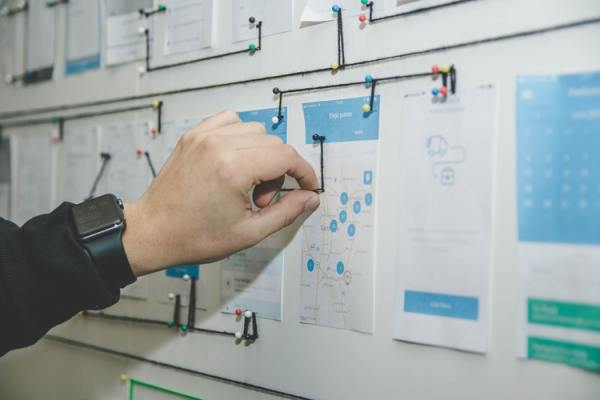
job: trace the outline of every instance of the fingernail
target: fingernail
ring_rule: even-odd
[[[312,212],[316,210],[319,207],[320,203],[320,197],[317,195],[312,195],[310,199],[306,201],[305,206],[305,211],[308,211]]]

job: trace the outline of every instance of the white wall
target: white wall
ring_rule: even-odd
[[[487,356],[392,341],[397,209],[402,206],[394,171],[399,144],[402,92],[431,86],[428,80],[413,80],[377,86],[382,99],[376,281],[374,334],[369,335],[299,324],[300,241],[296,238],[285,252],[287,262],[284,277],[284,322],[260,321],[261,337],[253,346],[235,346],[230,338],[195,334],[180,337],[165,329],[78,318],[54,330],[56,334],[292,393],[318,399],[432,399],[600,399],[600,381],[598,375],[559,365],[516,359],[518,295],[518,279],[515,192],[515,77],[520,74],[555,74],[600,69],[600,23],[552,33],[409,58],[341,71],[334,75],[328,72],[202,91],[165,97],[165,119],[194,115],[205,115],[226,108],[241,110],[276,106],[271,90],[274,85],[284,88],[359,80],[367,73],[377,76],[427,71],[433,64],[454,63],[457,67],[459,84],[497,82],[500,90],[496,188],[496,218],[493,269],[493,339]],[[149,74],[139,80],[136,64],[93,72],[28,87],[2,87],[0,91],[0,112],[188,87],[329,66],[336,56],[335,22],[299,29],[297,23],[304,1],[295,2],[295,29],[290,33],[263,39],[264,50],[252,57],[227,58]],[[0,399],[39,399],[43,398],[86,399],[126,398],[127,387],[117,380],[120,372],[210,399],[269,399],[274,397],[194,376],[42,340],[32,348],[12,353],[0,360]],[[371,25],[360,31],[354,17],[345,23],[348,62],[417,50],[593,17],[600,16],[600,3],[596,0],[483,0],[471,4]],[[365,88],[356,87],[286,97],[285,102],[289,109],[289,142],[301,144],[301,102],[366,95]],[[168,319],[170,307],[125,300],[114,307],[114,312]],[[230,0],[218,2],[216,53],[237,47],[230,44]],[[234,329],[232,319],[209,313],[200,313],[197,321],[208,327]],[[62,35],[64,14],[60,12],[59,35]],[[10,329],[10,321],[4,321],[1,329]],[[57,75],[62,73],[61,61],[57,62]],[[62,39],[57,58],[62,59]]]

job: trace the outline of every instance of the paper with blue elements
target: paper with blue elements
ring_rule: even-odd
[[[325,143],[376,140],[379,138],[379,120],[380,96],[375,96],[371,113],[363,113],[362,108],[363,104],[369,103],[371,97],[364,97],[305,103],[303,104],[305,123],[305,144],[314,144],[312,136],[318,134],[326,137]]]
[[[195,264],[187,264],[185,265],[180,265],[167,269],[165,273],[167,277],[176,278],[182,278],[186,275],[189,275],[191,279],[199,279],[200,275],[200,269],[199,265]]]
[[[89,70],[98,69],[100,65],[101,41],[102,34],[101,13],[100,0],[71,0],[68,4],[67,9],[65,55],[66,53],[65,72],[67,75],[80,73]]]
[[[600,245],[600,73],[554,76],[528,76],[519,78],[517,84],[518,205],[519,219],[519,240],[526,242],[543,242],[567,244]]]
[[[285,143],[287,143],[287,117],[288,119],[287,107],[283,107],[281,113],[283,117],[279,123],[273,125],[272,118],[278,114],[278,109],[276,108],[263,109],[240,112],[237,114],[243,122],[258,122],[264,125],[268,134],[276,135]]]

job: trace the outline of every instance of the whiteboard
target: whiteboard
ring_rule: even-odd
[[[236,345],[230,337],[192,333],[182,336],[169,329],[78,317],[53,330],[53,334],[312,399],[507,399],[600,399],[600,381],[598,375],[560,365],[516,359],[517,345],[519,269],[517,264],[515,150],[515,80],[518,75],[580,72],[600,69],[599,23],[523,38],[419,55],[339,71],[307,74],[302,78],[281,78],[162,97],[166,120],[208,115],[223,109],[248,110],[277,106],[272,87],[288,88],[362,80],[365,74],[383,76],[427,71],[432,64],[453,63],[458,67],[458,84],[494,83],[498,85],[499,97],[493,257],[492,334],[488,355],[480,355],[392,340],[396,251],[396,218],[401,201],[395,179],[403,94],[415,90],[430,90],[429,80],[409,80],[377,86],[382,103],[379,167],[379,213],[376,219],[376,262],[373,335],[300,324],[298,320],[301,248],[298,234],[286,249],[283,288],[283,322],[259,320],[260,339],[250,346]],[[0,89],[0,112],[163,91],[327,67],[336,57],[336,23],[332,22],[300,28],[299,19],[305,1],[295,1],[293,31],[263,39],[263,49],[253,56],[241,55],[149,73],[139,78],[136,63],[65,78],[60,67],[55,69],[56,80],[23,90],[18,85]],[[85,398],[103,399],[126,398],[129,386],[118,379],[121,373],[206,399],[269,399],[282,398],[213,379],[44,340],[32,348],[12,353],[0,360],[0,397],[5,398]],[[344,20],[346,55],[348,62],[410,52],[600,16],[600,4],[595,0],[482,0],[459,6],[360,27],[355,17]],[[284,97],[288,112],[288,140],[293,146],[302,143],[302,102],[369,95],[361,86]],[[153,65],[240,49],[241,43],[231,43],[231,0],[216,2],[213,48],[166,58],[157,55]],[[207,328],[236,330],[239,326],[231,316],[219,313],[219,267],[211,265],[202,269],[215,284],[203,288],[208,299],[207,311],[197,311],[196,324]],[[172,306],[158,302],[125,299],[108,311],[115,314],[169,320]],[[63,41],[59,41],[56,59],[63,60]],[[150,293],[162,276],[150,276]],[[106,124],[106,118],[93,118],[88,123]],[[159,29],[154,43],[164,43]],[[64,28],[57,26],[59,38]]]

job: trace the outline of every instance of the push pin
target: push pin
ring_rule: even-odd
[[[273,125],[275,125],[279,124],[280,121],[280,117],[276,115],[271,118],[271,120]]]
[[[175,298],[175,294],[171,292],[169,293],[168,294],[168,299],[170,300],[174,300]]]
[[[366,22],[367,18],[365,14],[360,14],[358,18],[359,22],[362,24],[364,24]]]
[[[437,88],[432,88],[431,92],[434,97],[440,96],[439,95],[439,89]]]
[[[370,113],[372,109],[370,105],[371,104],[366,103],[364,104],[363,104],[361,108],[364,113]]]
[[[450,66],[447,64],[443,64],[445,65],[442,65],[440,69],[443,74],[448,74],[450,70]]]
[[[185,282],[191,281],[190,280],[191,278],[189,274],[184,274],[182,278]]]
[[[244,313],[244,317],[247,318],[252,318],[253,313],[251,312],[253,311],[247,310]]]
[[[146,68],[144,66],[140,66],[139,68],[138,66],[138,74],[141,76],[145,74],[146,72]]]
[[[366,75],[364,79],[365,83],[367,84],[371,84],[374,80],[373,76],[371,75]]]
[[[447,96],[448,92],[448,88],[446,86],[442,86],[439,90],[440,95],[444,97]]]
[[[151,127],[151,135],[153,139],[157,137],[158,132],[157,128],[153,127],[152,129]]]
[[[161,107],[162,105],[162,101],[158,100],[153,100],[151,103],[152,108],[155,110]]]
[[[162,11],[166,11],[166,6],[164,4],[160,3],[159,2],[157,9],[157,11],[162,12]]]
[[[330,65],[331,69],[334,71],[338,70],[340,66],[337,62],[332,62]]]
[[[136,150],[136,156],[139,158],[144,154],[142,149],[138,148]]]
[[[235,333],[235,337],[237,340],[241,340],[242,338],[242,332],[238,331],[236,332]]]
[[[237,317],[241,317],[242,313],[242,312],[241,308],[236,308],[235,310],[235,314]]]
[[[331,8],[334,13],[336,13],[340,12],[341,8],[338,4],[333,4]]]
[[[436,75],[440,73],[440,67],[436,65],[432,66],[431,70],[433,75]]]
[[[248,51],[252,53],[256,52],[257,50],[257,46],[253,43],[252,43],[248,45]]]
[[[188,325],[186,324],[184,324],[180,326],[180,332],[185,334],[186,332],[187,334],[188,329]]]
[[[256,21],[255,17],[252,16],[248,18],[250,19],[248,20],[250,24],[254,24]]]
[[[124,383],[128,381],[129,379],[128,375],[127,375],[123,373],[121,375],[120,373],[119,380],[123,383]]]
[[[360,0],[362,5],[369,5],[370,0]]]
[[[146,35],[147,31],[147,28],[145,27],[139,27],[138,29],[138,33],[141,37],[142,36]]]

